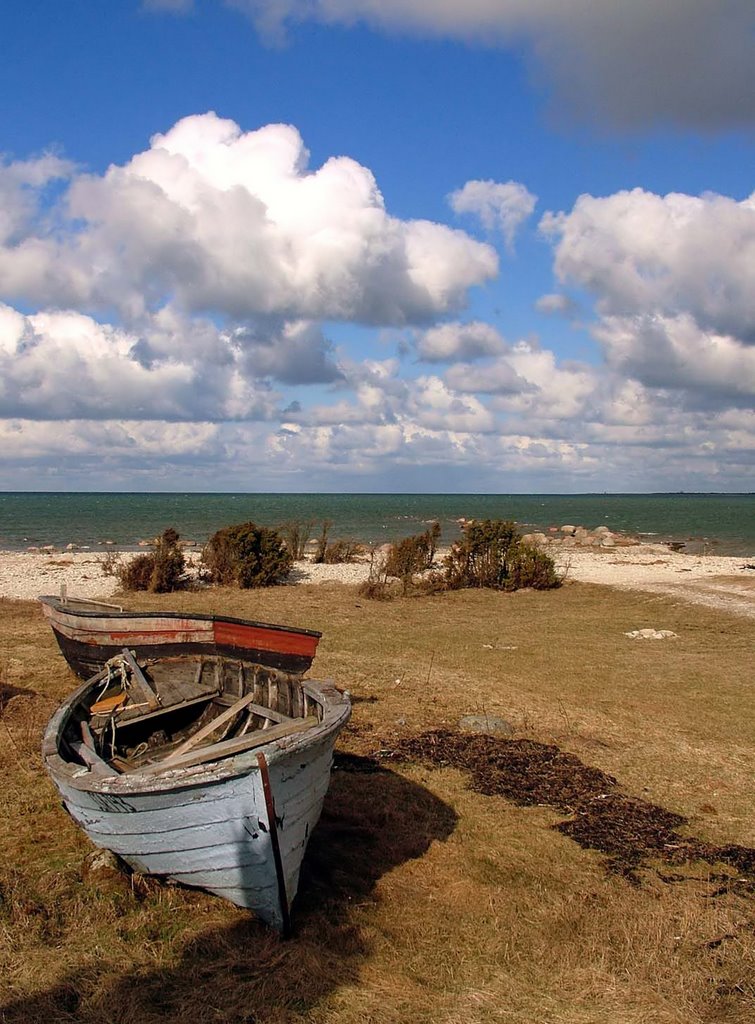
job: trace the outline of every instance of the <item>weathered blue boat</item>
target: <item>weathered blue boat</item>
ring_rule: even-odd
[[[350,716],[350,700],[331,683],[302,680],[300,676],[239,659],[197,655],[138,662],[127,648],[66,699],[49,722],[43,741],[44,763],[70,814],[97,846],[113,851],[137,872],[168,877],[185,885],[200,887],[252,911],[284,934],[289,930],[291,905],[297,890],[301,862],[328,788],[335,740]]]

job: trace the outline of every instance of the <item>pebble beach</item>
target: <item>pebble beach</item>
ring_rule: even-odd
[[[561,548],[550,552],[566,580],[667,594],[741,614],[755,616],[755,572],[753,559],[728,556],[689,554],[671,550],[663,544],[643,544],[630,547],[600,548]],[[110,600],[119,591],[118,579],[103,573],[104,554],[89,551],[41,552],[0,551],[0,599],[33,600],[42,594],[59,594],[63,585],[70,596]],[[357,584],[367,578],[369,567],[368,562],[328,565],[317,565],[305,560],[296,562],[288,585],[332,583]],[[192,572],[196,572],[200,556],[198,551],[187,551],[187,562]]]

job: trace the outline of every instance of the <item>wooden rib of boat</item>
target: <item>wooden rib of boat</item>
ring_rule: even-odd
[[[75,673],[84,680],[98,671],[126,645],[137,657],[158,658],[176,655],[198,654],[234,657],[294,673],[304,673],[311,666],[321,634],[317,631],[227,617],[173,612],[146,612],[125,610],[119,606],[68,597],[41,596],[39,600],[64,656]]]
[[[236,658],[189,656],[139,661],[126,649],[68,697],[50,720],[43,741],[44,763],[70,814],[97,846],[113,851],[137,872],[168,877],[180,883],[207,890],[255,913],[283,933],[288,932],[290,907],[297,890],[301,862],[328,788],[336,736],[350,717],[350,701],[329,682],[313,682],[288,672]]]

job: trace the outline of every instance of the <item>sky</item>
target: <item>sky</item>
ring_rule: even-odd
[[[0,8],[0,490],[546,492],[755,491],[755,9],[748,0],[378,0],[36,0]]]

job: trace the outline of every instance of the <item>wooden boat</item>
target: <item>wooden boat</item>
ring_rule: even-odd
[[[75,673],[84,680],[97,672],[126,645],[138,658],[196,654],[234,657],[294,673],[304,673],[311,666],[321,634],[317,631],[227,617],[173,612],[150,612],[128,611],[119,606],[67,597],[41,596],[39,600],[65,658]]]
[[[71,815],[96,845],[114,852],[138,872],[167,877],[186,885],[202,888],[249,909],[285,934],[289,928],[289,910],[297,889],[301,861],[327,792],[336,737],[350,716],[350,701],[329,682],[302,680],[298,675],[237,658],[197,655],[138,662],[126,649],[67,698],[51,719],[42,742],[44,762]]]

